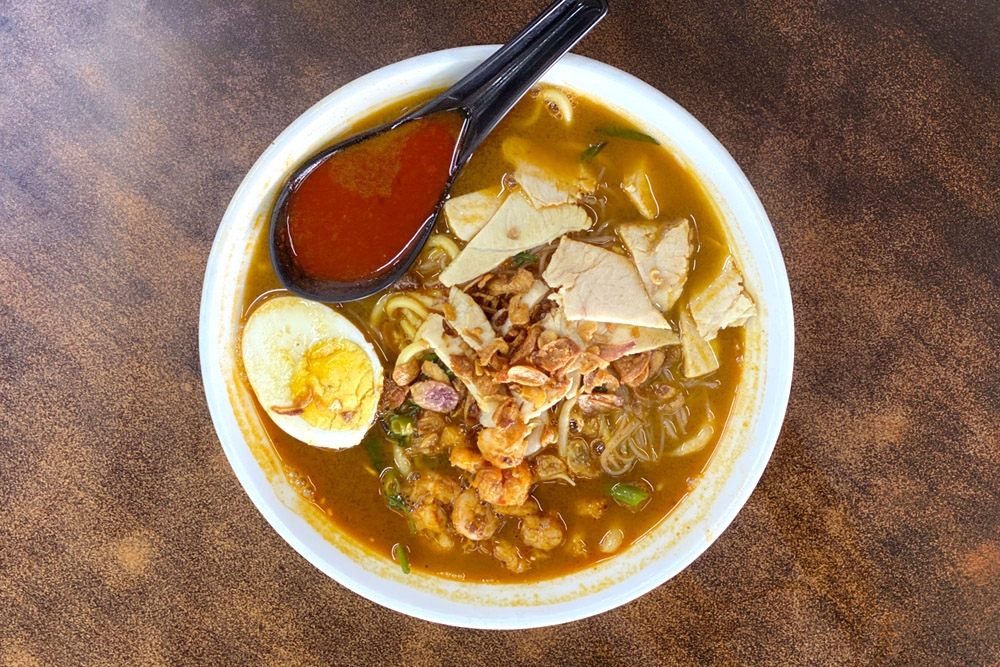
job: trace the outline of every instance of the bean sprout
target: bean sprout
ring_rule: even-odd
[[[419,317],[412,309],[403,309],[402,312],[402,316],[404,320],[408,322],[416,328],[420,326],[423,322],[424,318]]]
[[[606,442],[606,447],[610,449],[616,448],[634,433],[642,427],[640,421],[633,421],[629,420],[614,433]]]
[[[640,430],[631,437],[625,443],[636,459],[645,462],[655,460],[656,456],[648,447],[647,436],[645,430]]]
[[[598,548],[602,553],[612,553],[618,550],[621,546],[624,540],[624,535],[622,530],[618,529],[612,529],[607,531],[600,541]]]
[[[394,462],[401,475],[405,477],[409,475],[412,470],[412,465],[410,460],[403,448],[398,445],[393,445],[393,456]]]
[[[712,424],[708,423],[703,426],[696,435],[686,441],[674,450],[670,452],[670,456],[684,456],[698,452],[706,446],[710,441],[715,432]]]
[[[608,474],[614,476],[619,476],[629,471],[635,463],[635,458],[623,442],[616,447],[605,447],[600,456],[601,467]]]
[[[405,319],[398,322],[399,327],[405,335],[409,340],[413,340],[416,336],[416,332],[417,328],[410,322]]]
[[[563,402],[558,418],[558,454],[565,459],[568,453],[569,424],[572,410],[576,405],[578,398],[578,393],[580,382],[580,376],[575,374],[566,397]]]

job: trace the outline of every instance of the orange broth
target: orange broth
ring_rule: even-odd
[[[581,535],[591,547],[585,556],[557,551],[532,553],[530,570],[514,575],[474,543],[466,543],[444,553],[430,540],[411,533],[406,517],[388,508],[377,469],[392,464],[392,443],[377,422],[370,433],[368,445],[338,451],[314,448],[297,441],[276,428],[258,404],[257,408],[273,448],[289,475],[305,480],[304,495],[322,511],[336,527],[382,558],[391,558],[395,544],[407,547],[411,569],[453,579],[483,582],[530,581],[565,575],[615,555],[600,552],[595,546],[603,533],[616,527],[625,533],[620,553],[660,522],[696,485],[728,421],[742,373],[743,328],[720,331],[715,347],[721,367],[704,382],[693,383],[688,392],[692,434],[712,411],[717,429],[707,448],[686,457],[665,456],[654,462],[641,462],[620,478],[577,479],[575,487],[559,480],[537,483],[531,494],[544,510],[558,513],[566,527],[566,535]],[[536,94],[525,99],[499,124],[456,179],[452,196],[501,185],[509,168],[501,155],[502,138],[517,135],[549,148],[551,160],[577,159],[588,146],[608,141],[592,161],[602,171],[599,203],[590,207],[604,232],[621,222],[639,221],[633,205],[613,184],[620,183],[626,167],[639,158],[648,162],[648,175],[660,206],[659,220],[669,221],[686,215],[696,223],[696,248],[687,289],[699,289],[717,274],[729,252],[727,236],[718,212],[700,183],[664,146],[603,136],[595,128],[629,125],[626,121],[602,106],[581,97],[574,97],[574,120],[570,125],[544,112],[538,118]],[[256,300],[282,290],[270,266],[266,232],[255,248],[246,286],[245,314]],[[609,498],[610,487],[617,482],[640,484],[652,490],[650,498],[636,509],[610,500],[600,518],[583,517],[579,510],[580,499]],[[378,297],[333,307],[357,324],[380,349],[387,372],[392,370],[397,349],[367,322]],[[430,96],[420,95],[361,120],[351,133],[392,119]],[[415,462],[427,469],[447,472],[450,466],[446,457],[425,457]],[[508,517],[499,536],[512,537],[517,528],[517,517]],[[444,221],[439,220],[435,233],[450,234]],[[678,365],[661,372],[682,378]],[[676,328],[676,308],[665,314]],[[652,434],[662,427],[654,421],[646,426]],[[356,243],[358,239],[344,238],[343,243]],[[574,236],[586,242],[586,232]]]

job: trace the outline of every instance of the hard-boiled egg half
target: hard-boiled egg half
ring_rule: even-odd
[[[346,318],[323,304],[292,296],[282,296],[267,300],[254,310],[246,321],[242,336],[242,357],[248,380],[261,405],[280,428],[291,436],[313,446],[338,449],[350,447],[359,443],[374,420],[382,389],[383,369],[375,350],[359,329]]]

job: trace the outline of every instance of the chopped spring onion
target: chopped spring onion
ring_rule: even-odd
[[[413,402],[411,398],[407,398],[402,405],[395,410],[394,414],[404,415],[412,417],[420,412],[420,407]]]
[[[395,469],[390,468],[385,471],[382,476],[382,485],[387,497],[400,496],[401,490],[401,483],[398,474]]]
[[[404,574],[410,574],[410,567],[407,552],[405,546],[401,544],[396,544],[393,548],[393,554],[395,558],[399,563],[401,569]]]
[[[413,434],[415,427],[415,421],[413,416],[396,414],[390,417],[389,422],[389,429],[392,436],[400,439],[408,437]]]
[[[655,144],[659,145],[659,141],[648,135],[632,129],[613,126],[605,126],[597,128],[597,132],[606,136],[615,137]]]
[[[386,503],[388,507],[401,513],[405,516],[408,522],[410,533],[415,535],[416,531],[416,527],[411,515],[410,507],[401,493],[401,484],[397,470],[390,468],[383,473],[382,480],[383,487],[386,497]]]
[[[637,507],[649,497],[650,493],[639,487],[628,484],[616,483],[611,489],[610,495],[617,501],[632,507]]]
[[[526,251],[516,253],[512,260],[515,266],[520,267],[536,263],[538,260],[538,256]]]
[[[381,450],[379,446],[379,438],[373,435],[369,435],[363,442],[363,446],[370,459],[372,466],[376,473],[381,473],[384,464]]]
[[[387,497],[387,505],[391,508],[403,512],[408,512],[409,508],[403,497],[399,494],[395,494]]]
[[[581,160],[584,162],[588,162],[598,155],[608,143],[608,141],[603,141],[599,143],[590,145],[581,155]]]

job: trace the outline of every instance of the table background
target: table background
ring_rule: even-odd
[[[768,211],[787,262],[796,316],[796,373],[785,427],[759,486],[731,527],[689,569],[641,599],[602,616],[564,626],[520,632],[473,631],[436,626],[377,607],[328,579],[285,545],[244,496],[214,435],[201,387],[197,339],[200,287],[211,242],[228,201],[254,160],[286,125],[321,97],[363,73],[412,55],[460,45],[503,42],[545,5],[544,0],[399,2],[279,1],[0,0],[0,664],[609,664],[997,664],[1000,659],[1000,454],[998,439],[1000,344],[1000,6],[993,0],[887,0],[881,3],[729,0],[613,1],[610,15],[576,50],[651,82],[699,118],[740,162]]]

